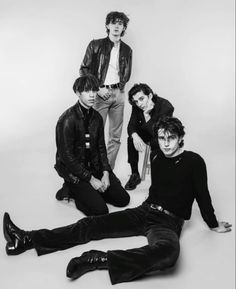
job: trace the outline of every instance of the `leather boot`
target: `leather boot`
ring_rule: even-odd
[[[90,250],[92,251],[85,252],[79,257],[72,258],[67,267],[66,273],[67,277],[71,278],[72,279],[76,279],[80,277],[86,273],[97,269],[107,269],[107,253],[100,251],[94,250]]]
[[[8,213],[5,213],[4,216],[3,222],[3,226],[4,236],[7,242],[6,247],[6,251],[7,255],[17,255],[22,253],[34,247],[30,236],[30,233],[26,231],[20,229],[12,222]]]

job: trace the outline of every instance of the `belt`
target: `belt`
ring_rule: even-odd
[[[166,214],[172,217],[176,218],[180,219],[182,219],[171,212],[165,209],[161,206],[156,204],[150,204],[150,208],[155,209],[153,210],[157,210]]]
[[[103,85],[99,86],[102,88],[105,88],[103,87],[113,89],[119,88],[120,83],[115,83],[117,84]]]

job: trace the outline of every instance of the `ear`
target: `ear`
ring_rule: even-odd
[[[75,91],[77,92],[75,93],[79,98],[80,96],[81,95],[79,91]]]
[[[148,95],[148,99],[151,100],[153,96],[153,94],[151,93]]]
[[[182,142],[183,138],[184,137],[179,137],[178,143],[180,144]]]

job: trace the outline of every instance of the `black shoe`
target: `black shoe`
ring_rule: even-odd
[[[6,247],[6,251],[7,255],[17,255],[22,253],[29,249],[33,248],[33,244],[29,234],[29,232],[27,232],[18,228],[17,226],[13,224],[8,213],[4,214],[3,224],[3,228],[4,236],[7,242]]]
[[[68,186],[64,183],[62,188],[59,190],[58,191],[56,194],[56,199],[60,201],[64,200],[68,200],[68,202],[69,202],[71,198],[70,193]]]
[[[100,251],[94,250],[90,250],[92,251],[84,252],[80,257],[76,257],[72,259],[71,259],[67,267],[66,273],[67,277],[72,279],[76,279],[80,277],[86,273],[90,271],[93,271],[97,269],[107,269],[107,253]]]
[[[128,190],[133,190],[135,189],[137,185],[141,183],[141,179],[139,173],[132,173],[129,180],[128,181],[125,186],[125,189]]]

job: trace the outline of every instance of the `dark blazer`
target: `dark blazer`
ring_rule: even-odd
[[[110,53],[114,45],[114,43],[107,36],[106,38],[94,40],[91,41],[88,46],[82,63],[80,67],[80,75],[84,75],[89,73],[94,75],[99,81],[99,85],[103,85],[104,83],[107,72],[110,59]],[[129,79],[131,74],[132,62],[132,49],[125,43],[121,40],[120,44],[119,59],[120,89],[123,90],[126,83]]]
[[[86,154],[85,139],[84,116],[79,104],[79,102],[65,111],[59,119],[56,126],[56,143],[57,147],[55,168],[59,175],[67,179],[67,176],[71,174],[81,180],[88,181],[90,180],[92,173],[85,166],[85,156]],[[94,171],[97,172],[110,171],[111,169],[108,162],[104,137],[103,121],[100,114],[91,107],[91,117],[89,121],[88,130],[90,134],[90,149],[91,163]]]
[[[144,132],[145,132],[145,134],[150,136],[150,141],[153,137],[153,124],[157,122],[161,117],[166,116],[172,116],[174,109],[172,105],[169,101],[154,94],[152,99],[155,104],[153,109],[150,114],[151,118],[148,122],[146,122],[143,113],[143,111],[135,105],[132,106],[132,111],[127,130],[128,130],[128,135],[131,136],[134,132],[138,133],[140,130]]]

